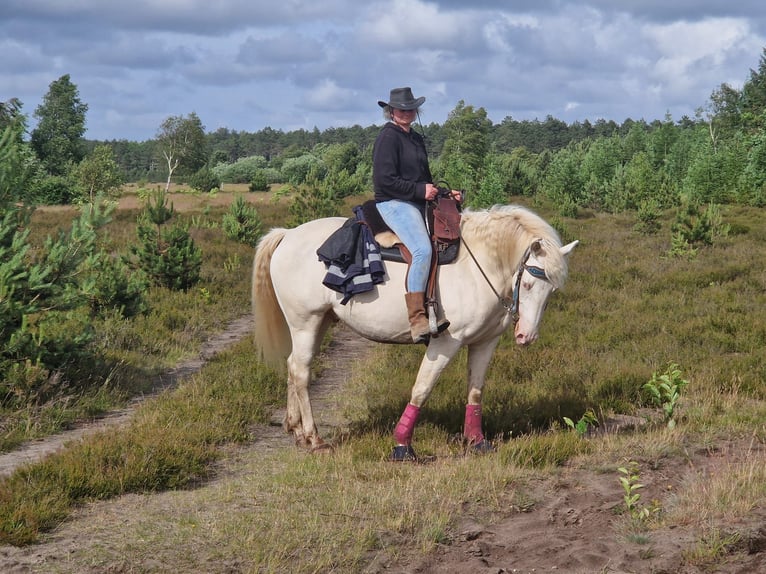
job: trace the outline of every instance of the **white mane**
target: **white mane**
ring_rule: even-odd
[[[518,265],[527,247],[536,239],[541,240],[545,255],[545,268],[548,278],[557,289],[563,287],[568,272],[567,259],[560,253],[561,239],[555,229],[534,212],[524,207],[515,205],[496,205],[488,209],[476,210],[466,209],[463,213],[461,232],[470,248],[475,244],[482,244],[485,248],[501,257],[513,271]]]

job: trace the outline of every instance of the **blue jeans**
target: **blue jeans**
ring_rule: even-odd
[[[421,292],[425,291],[430,270],[432,247],[429,235],[425,225],[423,210],[425,206],[419,206],[415,203],[399,200],[390,200],[377,203],[378,211],[385,222],[404,244],[412,255],[412,262],[408,273],[406,288],[408,292]]]

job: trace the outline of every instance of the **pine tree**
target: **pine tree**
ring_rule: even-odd
[[[158,189],[148,201],[143,214],[140,217],[137,229],[139,244],[131,249],[141,268],[155,284],[174,290],[186,290],[199,282],[202,262],[202,253],[186,230],[179,223],[168,227],[163,226],[173,217],[174,209],[172,204],[168,208],[166,192]]]
[[[473,190],[477,184],[476,178],[480,175],[489,147],[489,134],[493,125],[484,108],[475,109],[461,100],[450,114],[444,126],[444,132],[446,136],[443,149],[438,163],[440,173],[438,179],[444,179],[451,188],[457,188]]]
[[[85,157],[85,152],[83,135],[85,131],[85,117],[88,106],[80,101],[77,88],[70,80],[68,74],[52,82],[42,104],[38,106],[34,114],[38,121],[37,127],[32,131],[30,143],[40,160],[51,175],[60,176],[67,173],[71,165],[77,164]]]
[[[231,205],[228,212],[223,216],[222,227],[227,237],[230,239],[255,247],[262,233],[262,222],[255,206],[245,201],[240,194]]]
[[[742,94],[742,111],[743,119],[746,125],[753,130],[758,130],[763,129],[766,124],[766,48],[764,48],[759,62],[758,71],[750,69],[750,78],[744,83]]]

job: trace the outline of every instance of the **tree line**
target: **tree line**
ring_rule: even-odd
[[[515,195],[544,195],[569,215],[584,207],[612,211],[635,209],[649,202],[661,208],[680,205],[682,201],[763,204],[766,178],[766,137],[764,133],[766,102],[766,48],[756,69],[751,71],[741,90],[722,83],[692,118],[686,116],[675,122],[671,116],[650,122],[628,119],[620,124],[607,120],[566,123],[549,116],[542,120],[516,120],[509,116],[494,125],[483,110],[460,100],[443,124],[431,123],[420,127],[426,140],[436,176],[453,186],[469,190],[475,204],[501,203]],[[267,127],[254,133],[223,128],[208,133],[196,113],[166,118],[153,139],[141,142],[123,140],[97,141],[83,139],[87,110],[68,74],[53,82],[41,105],[33,113],[39,122],[26,139],[26,118],[17,99],[0,104],[0,130],[17,139],[25,168],[25,187],[16,187],[15,197],[33,203],[73,203],[89,201],[97,194],[115,193],[122,182],[181,182],[206,192],[229,183],[249,183],[253,190],[265,189],[274,184],[289,184],[288,192],[303,193],[310,187],[325,187],[322,193],[341,196],[370,189],[371,148],[380,126],[283,131]]]

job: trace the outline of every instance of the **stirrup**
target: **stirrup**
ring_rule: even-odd
[[[438,304],[435,300],[431,299],[426,302],[426,307],[428,312],[429,330],[431,335],[435,338],[449,327],[451,323],[447,320],[445,318],[441,324],[438,323],[436,308]]]
[[[425,344],[426,346],[429,344],[431,336],[429,333],[418,336],[417,338],[413,338],[413,343],[416,344]]]

